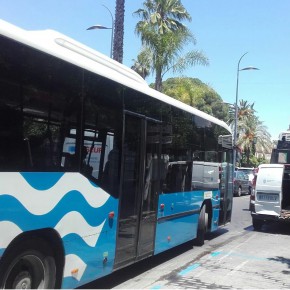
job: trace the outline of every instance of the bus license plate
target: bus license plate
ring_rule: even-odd
[[[274,202],[278,201],[278,195],[276,194],[258,194],[258,200],[261,201],[265,201]]]

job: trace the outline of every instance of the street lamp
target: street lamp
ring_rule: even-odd
[[[236,92],[235,111],[234,127],[234,131],[233,150],[233,170],[235,170],[236,164],[236,152],[237,132],[238,113],[238,97],[239,79],[239,73],[240,71],[249,70],[259,70],[258,68],[250,66],[242,69],[239,68],[241,60],[248,52],[245,52],[240,58],[238,62],[237,71],[237,75]]]
[[[100,29],[111,29],[112,33],[111,31],[111,43],[110,56],[112,59],[113,51],[113,43],[114,27],[114,19],[112,13],[108,7],[104,5],[101,6],[103,6],[108,10],[111,16],[112,21],[112,25],[111,27],[107,27],[102,25],[94,25],[88,28],[87,29],[87,30]]]

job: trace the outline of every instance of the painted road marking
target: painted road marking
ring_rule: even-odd
[[[212,257],[215,257],[221,255],[223,255],[227,257],[231,256],[233,257],[237,257],[249,260],[262,260],[260,261],[270,260],[267,258],[259,257],[245,254],[239,253],[229,252],[225,252],[221,251],[219,252],[213,252],[209,255]]]
[[[156,285],[151,288],[149,288],[153,290],[157,289],[161,289],[163,287],[160,285]]]
[[[201,266],[199,265],[201,264],[195,263],[197,264],[194,264],[190,266],[178,273],[179,276],[183,276],[196,269]]]

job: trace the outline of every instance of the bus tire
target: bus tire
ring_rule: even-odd
[[[200,246],[204,245],[205,235],[207,231],[208,219],[208,215],[206,212],[206,206],[204,205],[201,210],[200,213],[198,223],[197,235],[194,241],[194,243],[196,246]]]
[[[52,289],[55,287],[56,279],[56,265],[55,260],[49,247],[42,239],[28,239],[18,243],[7,250],[1,260],[0,267],[0,285],[1,289],[15,289],[19,288],[34,289]]]

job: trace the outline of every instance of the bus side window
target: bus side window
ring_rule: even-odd
[[[36,135],[32,135],[26,138],[27,146],[29,145],[28,151],[27,153],[29,160],[29,166],[30,166],[32,170],[42,170],[44,171],[52,169],[53,166],[52,161],[52,155],[51,138],[50,133],[51,132],[47,131],[43,134]]]
[[[65,171],[72,172],[77,171],[78,167],[78,161],[76,153],[76,129],[72,128],[63,131],[66,131],[62,147],[61,168]]]
[[[75,154],[64,153],[63,156],[63,161],[64,159],[63,166],[65,171],[72,172],[77,170],[77,162],[78,164],[77,158]]]
[[[119,168],[118,170],[119,162],[119,150],[115,147],[109,152],[107,161],[105,164],[104,170],[101,183],[102,183],[104,189],[106,190],[114,196],[117,196],[118,188],[118,182],[119,174],[118,176]]]
[[[87,147],[83,145],[82,147],[81,158],[82,162],[81,163],[81,171],[84,175],[89,177],[92,176],[93,171],[93,167],[89,165],[87,161],[85,160],[88,160],[89,151]]]
[[[10,171],[8,170],[17,171],[23,169],[24,162],[22,153],[24,150],[24,142],[22,132],[22,120],[21,113],[15,109],[5,104],[0,104],[0,171]]]

